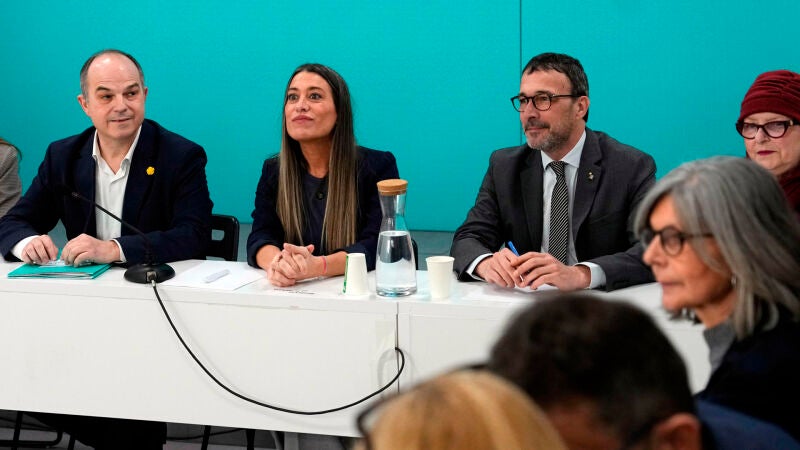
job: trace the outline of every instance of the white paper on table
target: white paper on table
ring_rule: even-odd
[[[521,288],[517,287],[511,288],[507,288],[484,282],[479,290],[470,289],[469,292],[461,296],[461,299],[494,301],[508,303],[518,301],[530,301],[532,296],[539,292],[557,290],[554,286],[546,284],[541,286],[536,291],[529,288]]]
[[[283,296],[324,295],[342,295],[342,289],[343,277],[336,277],[315,278],[298,281],[294,286],[282,287],[270,286],[266,288],[271,294]]]
[[[162,285],[233,291],[245,285],[264,277],[264,273],[262,270],[253,268],[243,264],[235,264],[225,261],[207,260],[185,271],[179,273],[173,278],[160,284]],[[204,278],[224,270],[229,270],[228,274],[210,282],[206,282]]]

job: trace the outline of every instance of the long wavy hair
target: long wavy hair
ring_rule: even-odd
[[[357,210],[358,206],[357,185],[358,156],[354,134],[353,115],[349,90],[343,78],[331,68],[320,64],[304,64],[295,69],[286,86],[285,95],[293,79],[299,72],[309,72],[319,75],[327,82],[331,89],[337,117],[332,133],[332,139],[328,177],[328,191],[325,213],[322,226],[321,252],[325,253],[342,248],[355,242],[357,234]],[[282,141],[279,156],[279,172],[277,210],[286,235],[286,242],[299,242],[303,245],[302,233],[305,223],[302,174],[307,170],[307,165],[298,142],[287,133],[285,109],[282,115]]]
[[[736,292],[736,302],[731,317],[737,336],[741,339],[758,331],[759,325],[777,320],[777,305],[786,308],[794,320],[800,319],[800,225],[775,178],[765,169],[748,159],[729,157],[715,157],[683,164],[669,173],[652,188],[640,204],[635,221],[635,229],[638,236],[648,227],[653,209],[662,198],[670,195],[675,205],[677,217],[685,232],[691,234],[712,234],[720,251],[721,259],[714,258],[701,240],[689,240],[683,245],[690,245],[706,265],[721,274],[732,273],[732,283]]]

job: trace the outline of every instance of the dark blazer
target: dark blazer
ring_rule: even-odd
[[[703,425],[704,435],[703,450],[772,450],[776,449],[785,450],[800,450],[800,444],[782,429],[770,423],[762,421],[730,409],[702,400],[696,400],[697,415]]]
[[[587,128],[586,137],[576,180],[572,217],[572,233],[578,261],[597,263],[605,271],[607,291],[654,280],[652,274],[642,260],[643,247],[636,241],[632,227],[636,208],[647,191],[655,182],[655,164],[652,157],[632,147],[620,143],[602,132],[595,132]],[[531,149],[527,144],[518,147],[502,149],[494,152],[475,203],[464,222],[455,233],[451,253],[455,260],[454,267],[461,281],[474,280],[465,270],[479,255],[496,252],[510,239],[521,254],[542,249],[543,171],[540,151]]]
[[[163,128],[154,121],[144,120],[138,142],[131,161],[123,206],[122,218],[146,234],[151,243],[157,263],[204,257],[206,248],[211,237],[211,215],[212,207],[205,174],[206,156],[202,147]],[[68,240],[81,234],[96,235],[95,214],[104,214],[88,203],[68,195],[73,190],[89,199],[95,199],[95,176],[96,164],[92,154],[95,127],[91,127],[82,133],[50,144],[36,176],[25,194],[8,214],[0,219],[0,252],[7,259],[12,259],[11,250],[16,243],[29,236],[49,233],[60,219],[65,227]],[[127,227],[122,226],[122,236],[117,238],[129,264],[144,262],[146,246],[143,239]],[[147,173],[152,168],[152,175]]]
[[[705,389],[698,394],[699,398],[731,408],[758,419],[778,425],[796,439],[800,440],[800,368],[800,323],[789,320],[788,313],[784,312],[776,326],[768,331],[760,331],[742,340],[734,342],[725,354],[719,367],[713,372]]]
[[[386,179],[394,179],[399,177],[395,158],[390,152],[378,151],[358,146],[359,159],[357,177],[358,204],[357,241],[341,250],[351,253],[365,253],[368,270],[374,270],[378,236],[382,219],[382,215],[376,182]],[[277,204],[279,161],[277,156],[265,160],[263,165],[262,174],[257,187],[252,229],[247,242],[248,264],[257,268],[256,255],[259,249],[265,245],[273,245],[281,249],[285,239],[285,232],[277,213]],[[320,249],[315,249],[314,254],[320,255]]]

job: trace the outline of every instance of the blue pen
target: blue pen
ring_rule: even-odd
[[[512,241],[508,241],[507,243],[507,247],[517,256],[520,256]]]

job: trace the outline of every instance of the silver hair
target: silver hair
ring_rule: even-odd
[[[650,216],[657,202],[669,195],[674,203],[678,220],[685,232],[692,234],[709,233],[714,237],[723,260],[715,260],[701,240],[690,240],[686,242],[712,270],[731,275],[737,298],[731,318],[734,328],[739,339],[752,335],[759,325],[777,320],[778,306],[787,309],[795,321],[800,317],[800,224],[775,178],[764,168],[746,158],[726,157],[715,157],[683,164],[669,173],[652,188],[640,204],[635,220],[635,229],[638,236],[650,225]]]

